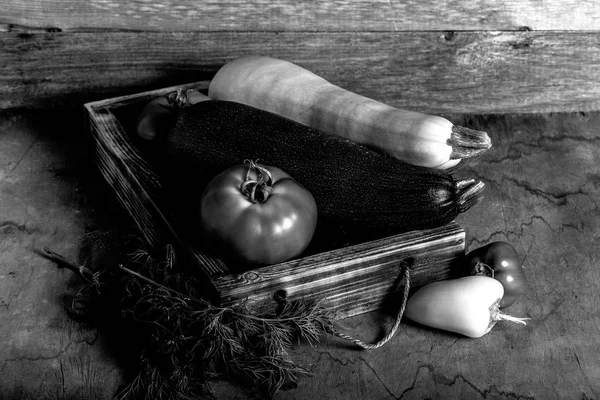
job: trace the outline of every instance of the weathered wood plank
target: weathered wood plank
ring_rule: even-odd
[[[345,0],[316,2],[288,0],[239,1],[183,0],[136,1],[104,0],[79,1],[61,0],[30,2],[19,0],[5,0],[0,23],[65,30],[92,29],[160,30],[167,31],[221,31],[225,30],[260,31],[373,31],[448,30],[513,30],[525,27],[535,30],[600,30],[600,3],[594,0],[566,1],[555,0],[539,2],[511,0],[500,2],[489,0],[440,2],[436,1]]]
[[[12,32],[0,35],[0,108],[29,107],[61,107],[169,86],[208,79],[227,61],[246,54],[263,54],[291,60],[343,87],[398,107],[431,113],[487,113],[581,111],[600,109],[600,35],[594,32],[462,32],[449,35],[438,32],[388,32],[279,33],[247,32],[154,33],[111,32],[107,33],[48,33],[20,34]]]
[[[271,303],[274,294],[283,291],[288,299],[326,299],[329,306],[336,310],[342,318],[385,307],[384,299],[403,289],[397,282],[401,274],[402,263],[407,262],[411,271],[411,288],[417,288],[431,282],[459,276],[465,272],[461,269],[464,256],[465,231],[457,225],[453,223],[446,226],[431,230],[410,232],[374,241],[310,256],[276,265],[263,267],[237,275],[229,274],[213,280],[224,306],[245,300],[251,303]]]

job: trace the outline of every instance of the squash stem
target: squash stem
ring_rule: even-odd
[[[492,143],[489,135],[485,132],[472,129],[456,125],[452,127],[451,135],[447,142],[448,145],[452,147],[452,152],[450,156],[450,159],[474,158],[480,155],[492,147]]]

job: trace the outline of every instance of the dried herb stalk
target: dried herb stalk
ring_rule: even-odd
[[[271,397],[282,388],[295,386],[299,377],[309,373],[292,360],[288,350],[298,341],[305,341],[311,345],[317,344],[322,333],[336,333],[334,314],[320,302],[274,300],[272,309],[252,310],[242,303],[233,307],[218,307],[203,299],[198,290],[199,286],[193,277],[189,277],[178,267],[172,247],[167,245],[163,259],[159,260],[143,250],[132,252],[124,265],[108,266],[95,272],[75,264],[45,248],[45,255],[75,271],[86,283],[75,296],[71,309],[71,315],[90,320],[113,318],[113,322],[131,331],[140,349],[138,370],[135,375],[118,395],[118,399],[198,399],[210,397],[210,381],[217,379],[234,380],[259,389],[261,397]]]

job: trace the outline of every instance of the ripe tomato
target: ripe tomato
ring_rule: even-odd
[[[143,109],[138,118],[136,127],[137,135],[141,138],[147,141],[152,141],[163,135],[171,125],[175,123],[176,117],[176,105],[166,96],[160,96],[152,99]]]
[[[272,166],[264,166],[249,160],[248,164],[236,165],[224,171],[211,180],[203,193],[200,209],[202,236],[207,245],[216,247],[224,258],[252,265],[271,264],[282,262],[297,256],[305,250],[313,236],[317,221],[317,205],[311,193],[282,170]]]
[[[504,242],[494,242],[469,252],[466,257],[467,267],[472,274],[484,274],[489,275],[500,282],[504,288],[504,295],[500,303],[500,308],[505,308],[511,305],[520,297],[527,287],[526,275],[521,261],[517,252],[511,244]]]

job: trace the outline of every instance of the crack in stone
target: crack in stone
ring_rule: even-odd
[[[449,346],[447,346],[447,350],[450,350],[457,342],[461,341],[461,338],[459,337],[454,340],[453,340]]]
[[[68,352],[72,345],[77,345],[86,344],[92,346],[97,340],[99,336],[99,332],[95,332],[94,337],[92,340],[85,338],[78,340],[72,340],[68,342],[68,343],[53,354],[47,355],[42,355],[32,356],[24,355],[5,359],[2,368],[0,368],[0,373],[4,370],[6,366],[10,363],[26,361],[31,362],[46,361],[51,360],[58,359],[62,356]]]
[[[361,357],[360,360],[374,375],[375,377],[390,396],[395,399],[399,399],[388,387],[381,377],[379,375],[375,369],[375,368],[370,365],[365,359]]]
[[[493,396],[493,398],[503,397],[506,398],[524,399],[534,400],[533,396],[520,395],[513,391],[500,391],[496,385],[492,385],[487,388],[483,389],[480,388],[469,380],[459,373],[451,377],[450,378],[442,375],[434,375],[435,369],[432,365],[424,365],[419,367],[410,386],[404,390],[400,396],[395,399],[401,399],[408,393],[415,389],[419,375],[424,368],[431,375],[431,380],[436,384],[441,384],[447,387],[451,387],[460,382],[462,382],[484,398],[488,398],[488,396]]]
[[[330,351],[322,351],[318,353],[319,355],[317,362],[321,359],[321,356],[326,356],[333,362],[342,366],[354,365],[356,363],[350,359],[343,360],[333,356]]]
[[[456,374],[447,386],[453,386],[459,381],[463,382],[470,387],[480,395],[484,398],[488,398],[488,396],[493,396],[495,399],[499,396],[506,398],[522,399],[527,400],[535,400],[535,397],[533,396],[520,395],[513,391],[500,391],[496,385],[492,385],[485,389],[481,389],[467,379],[461,374]]]
[[[473,249],[489,243],[497,238],[497,240],[505,240],[505,237],[514,236],[520,239],[526,234],[526,230],[534,225],[536,221],[542,222],[551,232],[558,232],[560,233],[567,229],[572,229],[584,235],[585,231],[585,224],[582,222],[581,224],[569,223],[564,223],[554,228],[542,215],[532,215],[528,220],[520,223],[517,229],[500,229],[493,231],[485,237],[482,236],[469,238],[467,248],[469,249]]]
[[[27,155],[37,142],[37,139],[34,139],[28,146],[16,162],[8,172],[2,179],[2,181],[3,181],[10,177],[16,169],[21,163],[25,158]]]
[[[578,366],[581,371],[583,372],[583,369],[579,358],[576,352],[573,352],[573,354],[576,360]]]
[[[593,393],[594,391],[594,386],[588,375],[581,364],[579,357],[576,352],[573,352],[575,359],[579,369],[584,377],[587,384]],[[588,397],[583,397],[586,398]]]
[[[582,195],[591,196],[587,193],[581,188],[574,190],[569,191],[567,190],[552,192],[533,187],[531,183],[527,181],[511,177],[503,176],[502,179],[503,180],[510,182],[517,186],[532,194],[545,199],[558,206],[562,206],[567,204],[567,198],[570,196],[578,195]]]
[[[8,220],[0,222],[0,233],[4,233],[9,234],[15,231],[19,232],[23,232],[29,235],[36,233],[44,233],[41,229],[37,227],[31,227],[26,224],[20,224],[14,221]]]
[[[495,240],[506,240],[505,238],[512,235],[521,238],[525,235],[525,230],[533,225],[537,220],[542,221],[552,232],[554,230],[547,221],[545,221],[544,217],[538,215],[534,215],[527,221],[521,222],[518,229],[513,229],[513,230],[506,228],[493,231],[485,237],[471,237],[468,242],[467,249],[473,249],[489,243]]]
[[[600,208],[597,201],[597,196],[591,193],[588,189],[590,184],[593,186],[599,185],[592,180],[586,177],[584,186],[571,190],[557,190],[553,192],[534,187],[531,182],[504,175],[497,180],[495,180],[481,174],[474,170],[468,172],[474,177],[486,183],[494,183],[499,189],[504,186],[502,182],[505,181],[509,182],[531,194],[537,197],[540,197],[557,206],[563,206],[568,204],[568,197],[580,195],[585,196],[590,199],[594,206],[594,210],[598,210]]]
[[[418,367],[409,385],[399,395],[395,395],[385,383],[374,368],[365,360],[361,358],[361,360],[373,373],[376,378],[382,385],[385,390],[392,398],[397,400],[402,399],[411,392],[415,390],[418,381],[422,371],[425,370],[435,384],[440,384],[447,387],[451,387],[460,382],[462,382],[484,398],[488,398],[488,396],[519,399],[527,400],[534,400],[533,396],[522,395],[512,391],[502,391],[498,389],[497,385],[492,385],[487,388],[482,389],[467,379],[461,374],[457,374],[451,377],[447,377],[435,374],[435,368],[430,365],[423,365]]]
[[[9,310],[13,300],[19,297],[24,288],[25,284],[19,284],[15,293],[11,293],[9,294],[7,299],[5,301],[4,299],[0,299],[1,303],[0,302],[0,307],[4,307],[7,311]],[[33,275],[33,270],[30,270],[29,276],[27,278],[24,282],[30,282]]]
[[[542,136],[533,141],[517,141],[512,138],[506,149],[506,155],[493,157],[489,156],[481,160],[481,162],[492,165],[493,164],[501,164],[507,161],[515,161],[521,159],[525,156],[529,156],[549,152],[547,145],[571,140],[576,142],[591,143],[595,145],[595,142],[600,142],[600,137],[567,136],[560,135],[562,136]],[[530,150],[525,152],[523,148]]]

